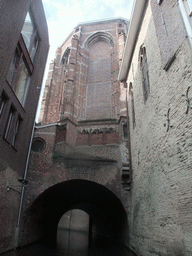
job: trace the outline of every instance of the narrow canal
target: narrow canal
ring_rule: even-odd
[[[57,237],[57,244],[55,249],[51,249],[41,243],[37,243],[21,248],[2,254],[2,256],[59,256],[63,255],[70,256],[129,256],[135,256],[132,252],[128,251],[128,249],[105,236],[99,236],[94,233],[94,228],[90,229],[90,219],[88,214],[83,211],[79,210],[71,210],[63,215],[58,224]]]
[[[104,237],[96,237],[90,246],[88,246],[87,242],[87,236],[86,232],[78,231],[70,231],[71,242],[68,244],[66,244],[67,239],[64,239],[69,236],[69,231],[58,231],[59,239],[58,244],[56,248],[52,249],[48,248],[40,243],[37,243],[21,248],[2,254],[2,256],[65,256],[121,256],[134,256],[134,254],[122,246]]]

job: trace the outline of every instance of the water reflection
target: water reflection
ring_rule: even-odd
[[[108,238],[104,236],[97,236],[94,231],[94,229],[90,221],[90,218],[88,214],[78,209],[73,209],[64,214],[61,218],[58,224],[57,237],[57,246],[55,249],[51,249],[40,243],[37,243],[29,246],[5,253],[3,256],[52,256],[59,256],[63,255],[68,256],[133,256],[133,254],[124,247]],[[89,234],[91,234],[91,241],[89,235]]]
[[[87,233],[80,231],[70,231],[70,235],[68,231],[60,229],[58,232],[58,244],[56,249],[52,249],[48,248],[40,243],[38,243],[12,251],[2,254],[2,256],[59,256],[64,256],[62,255],[71,256],[133,256],[133,254],[123,247],[113,241],[112,241],[105,237],[95,237],[90,246],[88,246],[87,241]],[[66,244],[66,241],[70,241],[66,237],[71,236],[70,243]]]

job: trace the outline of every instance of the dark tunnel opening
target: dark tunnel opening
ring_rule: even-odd
[[[119,198],[112,192],[104,186],[92,181],[76,179],[73,180],[62,182],[52,186],[39,195],[30,208],[30,214],[35,222],[43,239],[42,240],[45,245],[54,247],[56,245],[57,233],[57,229],[60,218],[68,211],[74,209],[79,209],[85,211],[91,218],[95,228],[96,233],[99,235],[105,236],[122,244],[124,244],[125,238],[125,234],[128,228],[127,216],[123,206]]]

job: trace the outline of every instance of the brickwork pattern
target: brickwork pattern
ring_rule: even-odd
[[[66,117],[71,119],[75,123],[81,120],[103,118],[120,118],[120,105],[119,101],[120,93],[120,86],[117,77],[119,69],[119,59],[122,55],[125,40],[126,26],[123,20],[114,20],[107,22],[98,22],[82,25],[75,29],[61,47],[57,51],[53,65],[50,66],[50,70],[46,84],[41,110],[40,121],[45,124],[56,122]],[[68,47],[70,50],[69,59],[67,65],[63,66],[61,62],[62,57]]]
[[[35,199],[52,186],[68,180],[75,179],[93,181],[104,186],[114,193],[124,204],[126,200],[124,196],[125,192],[122,186],[122,173],[121,171],[122,163],[128,165],[128,158],[127,139],[123,138],[121,115],[126,119],[126,110],[120,111],[121,106],[125,103],[125,90],[117,80],[120,60],[119,59],[123,51],[125,36],[121,36],[121,32],[125,33],[125,27],[124,20],[117,20],[98,22],[81,25],[75,28],[60,48],[58,48],[54,62],[50,66],[50,70],[46,84],[42,107],[42,125],[38,126],[35,132],[34,138],[41,138],[45,141],[46,145],[43,152],[32,152],[30,157],[29,172],[28,178],[30,183],[30,188],[26,193],[26,200],[23,212],[23,227],[22,231],[21,244],[32,242],[40,238],[39,230],[37,226],[38,222],[33,223],[35,216],[27,214]],[[63,60],[63,56],[66,57],[69,52],[68,59]],[[121,100],[120,104],[120,95],[122,95]],[[74,187],[74,196],[76,192]]]
[[[0,225],[1,229],[0,236],[0,253],[12,249],[17,246],[16,235],[16,228],[18,220],[19,207],[21,195],[20,196],[22,184],[17,180],[23,178],[25,169],[30,140],[33,128],[34,122],[43,76],[49,46],[48,37],[48,31],[42,4],[40,0],[34,1],[22,0],[20,1],[1,1],[0,6],[1,12],[0,21],[0,97],[4,93],[7,97],[3,110],[0,116],[0,188],[1,186],[0,195],[1,204],[0,209]],[[20,36],[21,31],[25,20],[26,15],[30,7],[37,27],[38,34],[41,39],[41,43],[38,45],[38,49],[33,63],[34,67],[33,73],[30,77],[24,106],[22,106],[15,94],[13,89],[9,84],[7,80],[8,71],[16,49]],[[13,124],[16,124],[16,120],[20,115],[22,120],[19,127],[14,147],[11,141],[6,140],[4,136],[9,117],[9,113],[12,105],[14,107],[14,111],[11,126],[12,132],[15,128]]]
[[[192,202],[191,193],[191,185],[192,181],[191,168],[191,128],[192,112],[186,113],[186,104],[185,99],[182,95],[190,85],[192,81],[191,49],[187,37],[183,42],[183,32],[177,37],[177,41],[173,43],[173,47],[176,58],[167,71],[163,70],[165,62],[162,56],[162,44],[166,47],[166,41],[158,32],[156,25],[157,14],[154,10],[154,4],[158,8],[163,8],[163,4],[169,6],[168,13],[178,13],[178,5],[177,1],[163,1],[162,6],[158,6],[156,1],[150,0],[148,4],[136,45],[132,61],[132,67],[129,72],[127,83],[133,82],[135,110],[136,126],[133,125],[131,100],[128,105],[130,119],[131,147],[133,174],[132,192],[129,194],[127,204],[129,211],[130,243],[133,248],[137,249],[140,254],[145,256],[149,255],[191,255],[192,234],[191,209]],[[144,42],[146,48],[149,72],[150,86],[150,93],[146,103],[144,103],[141,76],[141,72],[138,61],[139,49]],[[169,26],[175,27],[175,18],[179,27],[179,31],[185,31],[180,15],[178,15],[172,20],[172,15],[169,16]],[[167,114],[169,108],[170,110],[169,116],[170,120],[170,125],[169,129],[165,114]],[[164,25],[158,24],[159,27]]]

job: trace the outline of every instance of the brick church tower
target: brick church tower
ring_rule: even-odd
[[[38,146],[44,141],[44,150],[43,154],[48,154],[51,149],[53,156],[61,156],[65,158],[86,160],[116,161],[120,177],[120,181],[119,188],[129,189],[131,178],[128,130],[127,124],[126,89],[124,84],[117,81],[118,74],[123,52],[129,24],[129,21],[119,18],[117,19],[100,21],[81,24],[76,27],[57,50],[55,59],[50,65],[49,73],[47,79],[42,102],[39,124],[36,128],[34,142],[37,147],[35,150],[38,151]],[[42,156],[39,156],[38,165]],[[32,147],[32,157],[33,155],[33,145]],[[87,178],[86,174],[83,178]]]
[[[130,189],[131,177],[130,150],[126,102],[126,87],[124,83],[120,83],[117,78],[122,57],[129,24],[129,21],[117,19],[81,24],[76,27],[64,42],[57,50],[56,57],[50,67],[41,107],[40,122],[35,128],[29,164],[28,177],[31,189],[26,189],[27,199],[23,212],[29,212],[29,207],[48,191],[61,186],[65,189],[67,184],[74,181],[77,185],[70,187],[72,198],[68,202],[72,205],[68,206],[63,198],[56,209],[65,205],[67,209],[61,211],[56,224],[64,212],[75,207],[90,212],[95,208],[94,194],[83,192],[85,180],[90,187],[99,186],[113,193],[121,202],[126,210],[129,207],[127,203],[127,194]],[[37,216],[27,214],[23,216],[24,223],[30,223],[23,228],[23,242],[30,237],[30,243],[40,238],[42,231],[38,232],[39,224],[36,226],[37,232],[31,231],[31,220],[34,224],[34,218],[46,229],[52,222],[55,230],[51,209],[47,212],[48,216],[42,215],[46,212],[39,204]],[[112,237],[120,237],[118,232],[126,227],[126,224],[122,223],[122,229],[118,227],[113,233]],[[51,195],[53,203],[61,197]],[[54,232],[44,230],[45,234],[54,234]],[[83,208],[89,204],[94,205],[87,209]],[[76,186],[80,187],[80,193],[75,190]],[[110,227],[106,234],[111,235]],[[112,213],[119,215],[115,209]],[[43,222],[47,220],[47,225]]]
[[[117,79],[121,58],[124,47],[125,37],[128,27],[128,21],[121,19],[116,19],[104,21],[81,24],[76,27],[64,42],[57,50],[55,60],[51,64],[42,102],[40,121],[44,124],[48,124],[60,121],[67,117],[75,123],[85,120],[94,120],[119,119],[121,115],[120,96],[120,85]]]

